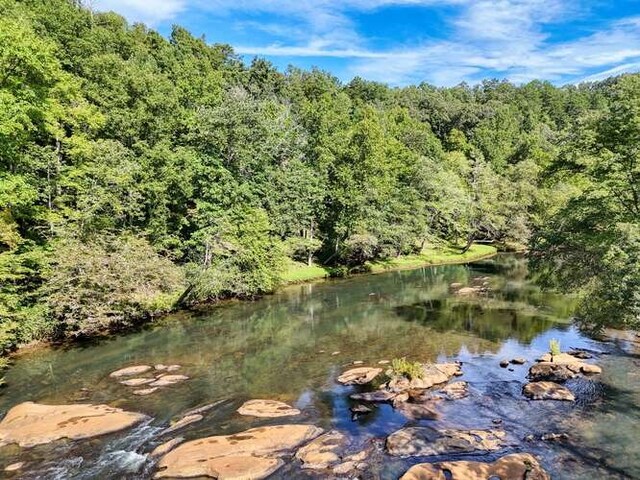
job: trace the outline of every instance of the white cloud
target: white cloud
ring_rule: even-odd
[[[440,85],[449,85],[465,81],[473,82],[487,76],[505,77],[517,82],[525,82],[536,78],[562,82],[572,79],[593,78],[585,72],[601,71],[600,75],[637,69],[640,65],[640,17],[633,17],[614,22],[598,31],[561,43],[552,40],[547,33],[547,26],[581,16],[584,0],[423,0],[126,0],[99,0],[98,9],[112,9],[122,13],[132,20],[143,20],[154,24],[174,17],[188,8],[200,10],[203,15],[230,16],[237,12],[268,16],[268,22],[245,21],[236,27],[258,29],[272,37],[274,42],[264,45],[233,45],[239,54],[277,57],[340,58],[349,59],[346,75],[356,75],[393,84],[427,81]],[[455,7],[446,21],[452,33],[447,39],[397,46],[385,50],[377,49],[373,41],[359,34],[351,16],[354,11],[369,11],[384,7],[403,5],[430,7],[444,4]]]
[[[124,16],[131,22],[143,22],[151,25],[155,25],[163,21],[174,19],[177,15],[185,10],[189,4],[188,0],[84,0],[86,5],[99,11],[114,11]]]

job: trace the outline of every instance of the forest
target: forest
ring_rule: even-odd
[[[339,275],[355,271],[367,262],[418,253],[426,247],[458,246],[462,253],[477,241],[506,249],[526,248],[536,276],[543,285],[580,296],[577,317],[586,328],[638,327],[640,317],[640,75],[625,75],[600,82],[558,87],[540,80],[520,85],[498,80],[446,88],[422,84],[400,88],[356,78],[345,84],[326,71],[290,68],[284,73],[262,58],[247,63],[228,46],[194,36],[177,25],[167,38],[141,24],[130,25],[118,14],[94,12],[72,0],[0,0],[0,350],[39,340],[82,338],[126,328],[178,307],[230,298],[252,298],[276,290],[292,263],[326,266]]]

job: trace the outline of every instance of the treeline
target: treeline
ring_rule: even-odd
[[[532,238],[537,266],[549,272],[561,266],[580,269],[578,276],[561,276],[564,286],[608,290],[616,275],[595,282],[594,274],[628,268],[626,275],[638,282],[640,262],[630,263],[622,256],[638,254],[638,167],[636,161],[640,129],[638,77],[560,88],[539,81],[517,86],[499,80],[441,89],[425,84],[398,89],[357,78],[345,85],[324,71],[291,68],[283,74],[262,58],[246,64],[226,45],[209,44],[176,26],[168,39],[140,24],[130,25],[117,14],[93,12],[70,0],[0,0],[0,341],[3,348],[41,338],[90,335],[124,326],[177,305],[231,297],[250,297],[274,290],[291,261],[353,267],[371,260],[418,252],[425,246],[448,242],[468,247],[474,240],[521,246]],[[630,284],[619,295],[628,298],[634,287]],[[640,301],[635,294],[636,320]]]

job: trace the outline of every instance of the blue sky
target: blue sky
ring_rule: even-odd
[[[204,34],[209,43],[228,43],[248,60],[256,56],[265,57],[284,70],[289,64],[305,68],[315,66],[331,72],[345,82],[356,76],[397,85],[425,82],[441,86],[455,85],[463,81],[474,83],[486,78],[505,78],[519,83],[540,79],[562,84],[601,79],[614,74],[640,70],[640,0],[276,0],[88,0],[96,10],[114,10],[132,21],[143,21],[167,35],[174,23],[184,26],[197,36]]]

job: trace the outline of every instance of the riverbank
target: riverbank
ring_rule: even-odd
[[[467,263],[491,257],[499,251],[491,245],[475,244],[463,254],[460,248],[452,246],[445,246],[426,248],[420,254],[401,256],[383,261],[367,262],[364,267],[348,273],[367,274],[383,273],[389,271],[410,269],[438,265]],[[282,277],[282,283],[285,285],[322,280],[333,277],[344,275],[344,270],[314,264],[310,266],[299,262],[291,262],[287,270]]]

